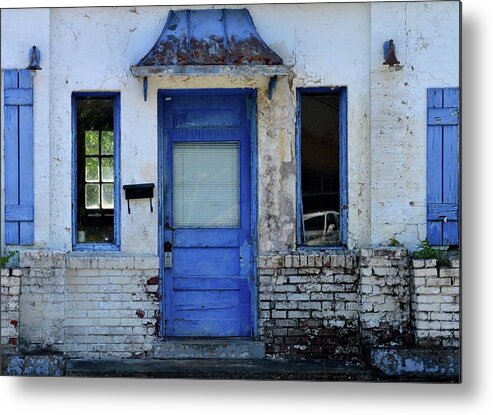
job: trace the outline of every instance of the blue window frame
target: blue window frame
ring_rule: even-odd
[[[319,87],[315,88],[297,88],[297,117],[296,140],[297,172],[297,247],[322,248],[335,248],[347,245],[347,213],[348,209],[347,180],[347,87],[332,88]]]
[[[120,250],[120,92],[73,92],[72,97],[73,170],[72,179],[72,242],[75,250]]]

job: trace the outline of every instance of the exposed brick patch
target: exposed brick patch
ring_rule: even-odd
[[[18,324],[20,317],[19,309],[20,311],[19,301],[22,270],[18,268],[2,268],[0,280],[1,294],[0,293],[1,334],[0,345],[3,353],[13,353],[17,352],[18,348],[19,329]]]
[[[153,277],[152,277],[147,280],[147,285],[157,285],[159,280],[157,276]]]
[[[260,337],[266,344],[266,354],[275,357],[286,357],[349,358],[357,356],[360,348],[358,315],[359,299],[357,291],[359,278],[355,266],[357,262],[355,253],[335,252],[300,253],[278,254],[260,257],[258,262],[259,274],[259,325]]]
[[[364,344],[370,346],[393,344],[401,344],[410,345],[412,341],[410,322],[410,305],[409,301],[410,289],[409,272],[408,268],[409,262],[407,250],[403,248],[378,248],[374,249],[363,249],[361,253],[359,272],[361,276],[359,289],[360,297],[360,316],[362,336]]]
[[[459,347],[459,342],[460,307],[459,303],[460,295],[460,265],[458,259],[450,259],[446,265],[439,265],[436,260],[419,260],[413,259],[411,263],[411,270],[413,286],[412,299],[412,323],[415,330],[416,343],[420,346],[429,347],[439,346],[446,347]]]

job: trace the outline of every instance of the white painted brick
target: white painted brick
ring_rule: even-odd
[[[459,304],[440,304],[440,310],[444,312],[459,312]]]
[[[450,263],[453,268],[459,268],[460,266],[460,260],[456,259],[452,259],[450,262]]]
[[[459,277],[460,275],[460,269],[458,268],[441,268],[439,272],[440,276],[443,277]]]
[[[429,268],[433,268],[437,266],[437,260],[435,259],[426,259],[425,262],[425,267]]]
[[[321,302],[299,302],[298,307],[301,310],[321,310],[322,306],[321,307]]]
[[[440,287],[416,287],[415,292],[418,294],[440,294],[441,290]]]
[[[438,321],[424,321],[418,320],[416,323],[416,328],[419,329],[424,329],[437,330],[441,329],[441,323]]]
[[[451,278],[426,278],[426,285],[429,286],[448,286],[452,285],[452,281]]]
[[[411,266],[414,268],[423,268],[425,265],[425,261],[421,259],[412,259],[411,262]]]
[[[310,316],[310,312],[308,311],[288,310],[288,318],[309,318]]]
[[[442,329],[445,330],[459,330],[460,328],[460,323],[458,322],[442,322]]]
[[[423,269],[413,269],[412,272],[413,276],[416,277],[432,277],[437,276],[437,269],[433,268],[425,268]]]
[[[11,268],[11,275],[15,277],[19,277],[22,276],[22,269],[17,268],[13,268],[12,270]]]
[[[423,295],[419,297],[421,302],[426,303],[435,303],[440,304],[447,303],[451,303],[455,300],[452,296],[440,295]]]
[[[440,288],[441,294],[448,295],[459,295],[459,287],[457,286],[447,287],[445,286]]]
[[[149,269],[158,270],[159,268],[159,257],[157,256],[152,256],[146,257],[137,256],[134,260],[134,267],[137,269]]]

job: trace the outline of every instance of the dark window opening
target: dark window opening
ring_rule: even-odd
[[[76,243],[114,243],[115,215],[114,211],[115,191],[114,185],[115,177],[114,109],[115,101],[112,97],[96,98],[81,97],[76,99],[77,123],[76,129],[77,133],[77,230]]]
[[[302,227],[302,244],[314,246],[336,246],[341,244],[340,195],[340,159],[339,136],[339,95],[319,94],[301,94],[301,124],[300,129],[301,165]]]

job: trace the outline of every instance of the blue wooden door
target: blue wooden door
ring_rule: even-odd
[[[212,91],[206,94],[202,91],[183,95],[175,92],[162,95],[164,150],[164,213],[162,223],[164,230],[163,250],[171,251],[172,257],[164,261],[164,327],[166,336],[207,337],[252,336],[251,297],[252,266],[251,262],[250,169],[250,129],[248,115],[248,104],[250,97],[244,94]]]
[[[434,88],[428,90],[427,155],[427,238],[431,245],[458,245],[459,241],[458,209],[459,197],[459,154],[458,150],[459,130],[459,88]]]

